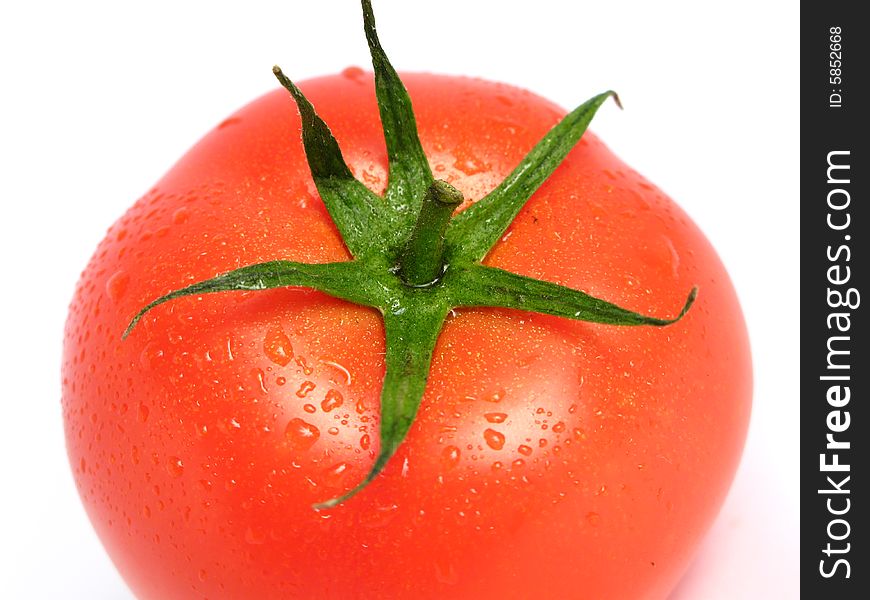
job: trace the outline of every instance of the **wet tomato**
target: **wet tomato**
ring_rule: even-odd
[[[381,447],[381,391],[385,370],[385,333],[380,311],[299,287],[189,295],[153,309],[123,341],[121,335],[135,313],[159,295],[246,265],[281,259],[318,264],[352,259],[312,180],[300,136],[300,119],[283,89],[252,102],[215,128],[111,228],[81,277],[67,321],[63,370],[63,406],[69,454],[81,496],[102,541],[131,588],[141,598],[520,598],[664,598],[677,582],[724,498],[742,450],[750,408],[751,373],[746,330],[730,280],[710,244],[683,211],[588,132],[529,200],[482,264],[585,291],[643,314],[673,314],[693,285],[700,287],[696,303],[681,320],[666,327],[623,327],[505,308],[460,307],[447,314],[416,418],[384,470],[359,494],[334,508],[314,510],[311,505],[346,493],[369,473]],[[451,184],[467,198],[460,211],[492,191],[565,113],[552,103],[518,88],[466,78],[413,74],[402,76],[414,106],[419,137],[434,176]],[[299,85],[332,130],[355,177],[377,195],[385,193],[389,163],[371,74],[352,67],[340,74]]]

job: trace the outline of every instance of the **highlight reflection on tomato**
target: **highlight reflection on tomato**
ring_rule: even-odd
[[[211,131],[111,228],[84,273],[73,300],[65,335],[63,402],[69,453],[82,499],[103,542],[130,587],[141,598],[665,598],[678,580],[724,498],[740,456],[749,415],[751,372],[745,325],[728,276],[705,236],[673,202],[587,132],[525,205],[483,261],[484,265],[577,289],[644,315],[674,315],[697,284],[698,300],[681,320],[663,327],[600,324],[505,308],[463,307],[449,313],[437,341],[418,414],[384,470],[363,491],[332,509],[312,510],[312,505],[346,494],[368,475],[381,447],[381,392],[385,371],[385,333],[380,311],[299,287],[189,295],[149,310],[125,341],[120,335],[141,308],[163,294],[244,266],[277,260],[316,264],[350,261],[352,256],[314,185],[300,136],[301,121],[285,89],[251,102]],[[434,176],[463,192],[465,209],[499,185],[566,113],[542,98],[511,86],[458,77],[405,73],[422,147]],[[309,80],[299,86],[332,131],[354,176],[378,196],[387,189],[389,167],[372,74],[351,67],[338,75]]]

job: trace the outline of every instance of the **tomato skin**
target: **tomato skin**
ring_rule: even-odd
[[[383,329],[377,312],[299,288],[178,299],[150,312],[126,341],[120,335],[137,310],[160,294],[244,265],[275,259],[322,262],[350,259],[311,182],[301,144],[299,117],[283,89],[254,101],[213,130],[111,228],[83,274],[73,300],[65,334],[63,405],[70,460],[86,510],[114,562],[139,598],[193,598],[665,598],[678,580],[725,497],[743,446],[751,403],[751,363],[743,317],[727,274],[706,238],[675,204],[588,134],[529,202],[485,263],[574,287],[643,313],[673,316],[694,284],[701,288],[696,304],[683,320],[666,328],[604,326],[502,309],[462,309],[449,318],[439,340],[419,417],[385,472],[361,494],[331,511],[314,512],[310,506],[347,490],[367,473],[378,445],[377,419],[384,350]],[[403,76],[413,100],[421,139],[434,172],[476,200],[501,181],[565,111],[526,91],[478,80],[430,75]],[[386,184],[386,156],[370,74],[352,70],[300,84],[336,136],[355,175],[379,194]]]

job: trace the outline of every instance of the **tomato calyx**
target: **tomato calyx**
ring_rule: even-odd
[[[508,177],[492,191],[460,213],[452,214],[463,198],[460,192],[444,181],[435,181],[418,136],[413,109],[406,89],[380,44],[370,1],[362,0],[364,27],[374,67],[376,95],[388,154],[388,184],[383,197],[376,195],[353,176],[332,133],[299,88],[276,65],[272,72],[294,99],[302,119],[302,139],[314,184],[354,260],[336,263],[310,264],[278,260],[243,267],[165,294],[142,308],[133,318],[122,336],[126,338],[145,314],[161,304],[183,296],[238,290],[261,290],[290,286],[308,287],[357,304],[376,308],[383,315],[386,340],[386,371],[381,393],[380,446],[374,463],[363,481],[340,497],[314,505],[315,509],[328,509],[347,500],[366,487],[383,470],[405,438],[415,418],[425,390],[435,344],[449,312],[456,307],[501,307],[535,312],[602,324],[665,326],[682,319],[696,298],[697,288],[692,289],[679,313],[671,319],[643,315],[574,289],[483,265],[481,261],[499,240],[532,194],[544,183],[580,139],[594,115],[608,98],[620,101],[612,90],[598,94],[567,115],[532,149]]]

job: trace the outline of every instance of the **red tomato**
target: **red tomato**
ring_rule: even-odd
[[[704,235],[668,197],[618,159],[589,132],[526,206],[484,263],[577,288],[645,314],[672,315],[693,285],[700,287],[699,299],[683,320],[664,328],[599,325],[503,309],[463,309],[451,314],[438,342],[428,385],[417,420],[384,473],[355,498],[329,511],[313,511],[311,504],[338,496],[361,480],[371,467],[378,441],[379,392],[384,370],[384,333],[376,311],[296,288],[179,298],[148,313],[128,340],[120,337],[133,314],[160,294],[241,266],[276,259],[319,263],[350,258],[314,187],[300,140],[300,119],[287,92],[269,93],[218,125],[112,227],[80,279],[65,332],[63,403],[70,460],[89,516],[125,580],[140,598],[469,599],[664,598],[675,585],[722,503],[741,453],[750,410],[751,368],[745,324],[728,276]],[[446,179],[473,200],[492,190],[564,113],[552,103],[513,87],[457,77],[406,75],[423,145],[436,177]],[[333,131],[355,176],[379,194],[386,186],[386,155],[371,75],[353,68],[300,85]]]

